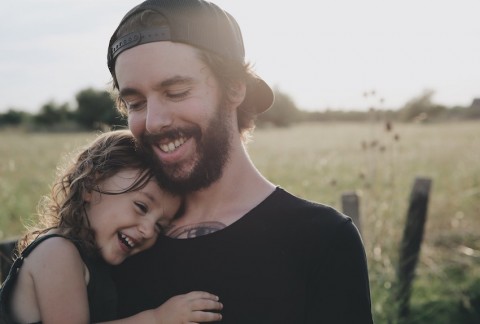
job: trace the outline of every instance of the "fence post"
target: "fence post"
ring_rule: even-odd
[[[13,262],[13,253],[17,243],[17,239],[15,238],[13,239],[6,240],[0,242],[0,283],[2,283],[6,278],[8,274],[10,268]]]
[[[415,270],[418,260],[423,237],[427,214],[429,195],[432,182],[430,178],[416,177],[414,183],[411,193],[410,198],[406,224],[404,229],[403,236],[400,247],[399,259],[397,271],[397,276],[398,284],[395,298],[398,306],[398,317],[401,323],[406,322],[410,312],[409,303],[412,283],[415,275]]]
[[[359,199],[358,195],[354,192],[347,192],[342,194],[341,198],[342,206],[342,212],[346,215],[352,218],[353,223],[355,224],[361,234],[360,212],[359,211]]]

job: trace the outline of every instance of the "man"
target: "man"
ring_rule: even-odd
[[[127,114],[130,129],[142,145],[150,150],[159,168],[158,175],[164,185],[174,191],[186,193],[184,210],[152,249],[125,263],[115,274],[119,292],[121,316],[126,316],[144,309],[156,307],[172,296],[195,290],[207,291],[219,296],[224,306],[222,323],[372,323],[368,277],[364,249],[357,230],[349,218],[328,207],[295,197],[265,179],[252,164],[244,145],[256,116],[269,108],[273,102],[273,94],[267,84],[252,72],[244,61],[244,48],[240,30],[233,17],[212,3],[201,0],[147,0],[127,13],[110,40],[108,55],[108,65],[119,93],[119,108]]]

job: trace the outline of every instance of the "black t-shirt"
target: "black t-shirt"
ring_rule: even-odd
[[[205,291],[218,295],[224,306],[221,312],[223,316],[222,323],[262,324],[275,323],[321,323],[332,324],[353,323],[357,324],[372,323],[369,285],[365,253],[359,233],[349,218],[329,207],[299,199],[278,187],[270,196],[240,219],[224,229],[210,234],[190,239],[175,239],[161,236],[153,248],[130,258],[117,268],[114,275],[119,295],[119,311],[121,316],[128,316],[143,310],[157,307],[173,296],[197,290]]]

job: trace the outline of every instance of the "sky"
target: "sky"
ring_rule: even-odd
[[[243,33],[247,59],[267,83],[290,96],[300,110],[321,110],[327,109],[364,110],[372,107],[380,109],[396,109],[428,90],[434,91],[433,101],[447,106],[469,106],[473,99],[480,96],[480,0],[474,0],[294,0],[212,0],[237,18]],[[0,10],[0,114],[11,108],[24,111],[38,112],[41,106],[49,101],[74,104],[75,94],[89,86],[100,90],[107,88],[111,79],[106,64],[106,50],[110,36],[125,13],[140,1],[129,0],[23,0],[19,1],[1,1]]]

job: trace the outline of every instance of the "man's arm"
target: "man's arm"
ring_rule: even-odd
[[[312,299],[309,305],[308,317],[307,323],[364,324],[369,324],[373,323],[371,308],[370,291],[367,264],[363,243],[357,229],[350,220],[340,225],[335,235],[327,257],[320,261],[318,270],[314,275],[312,286]]]

